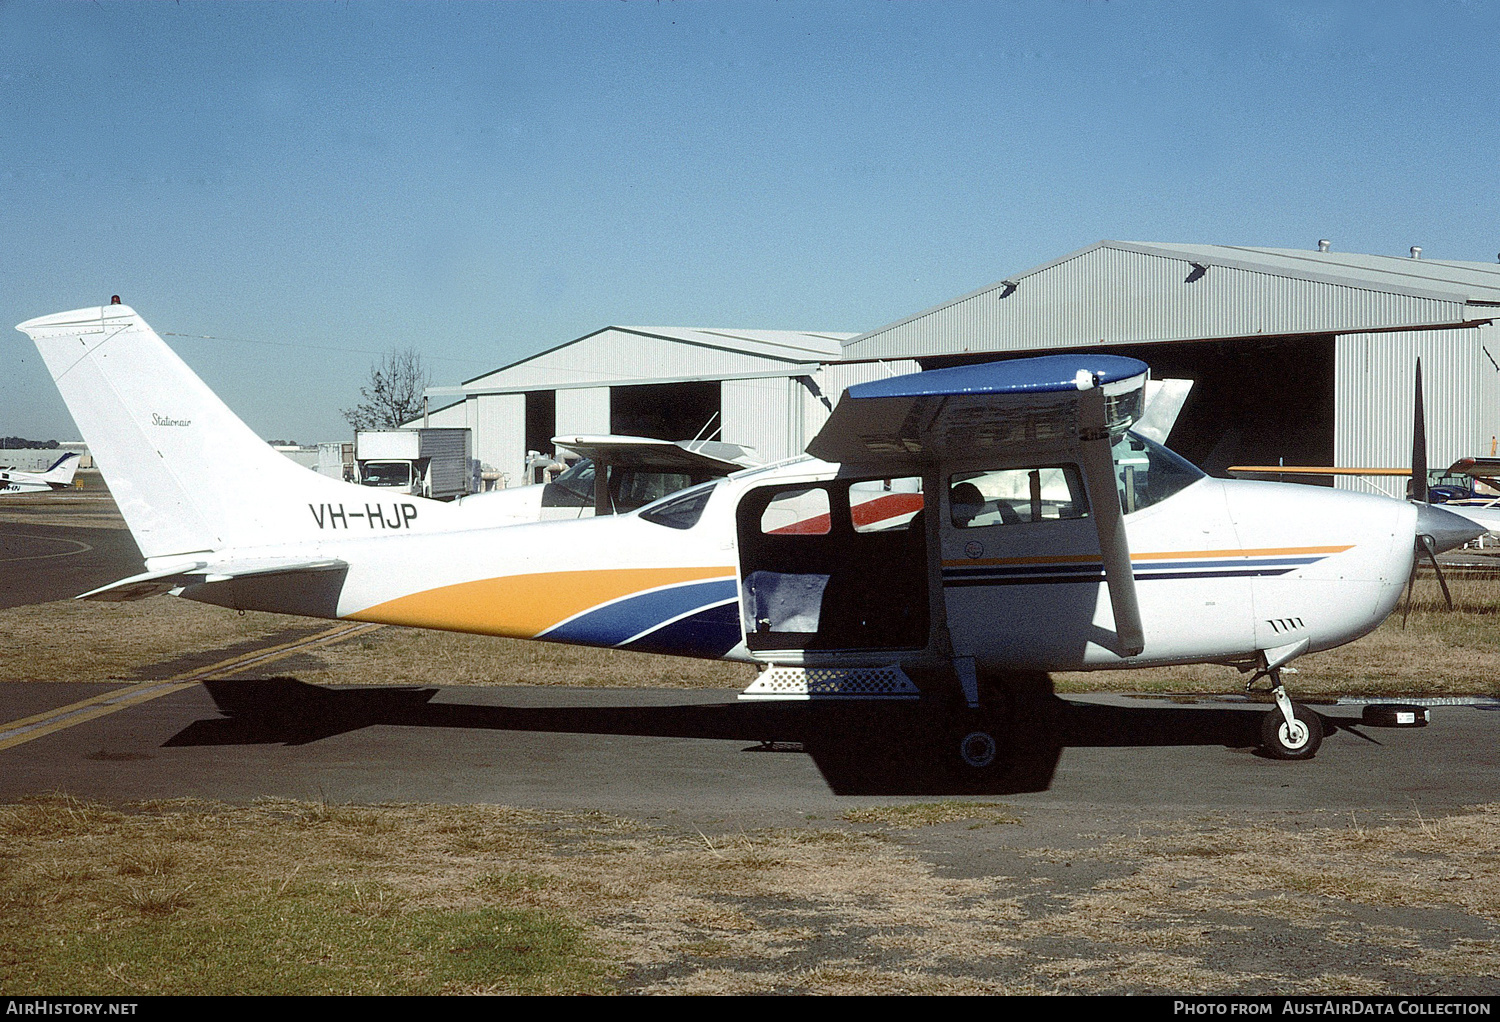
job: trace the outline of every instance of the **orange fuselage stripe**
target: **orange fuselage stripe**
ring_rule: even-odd
[[[563,621],[600,604],[646,590],[680,583],[735,575],[733,566],[684,568],[609,569],[529,574],[477,580],[410,594],[346,616],[357,620],[524,638],[531,638]]]

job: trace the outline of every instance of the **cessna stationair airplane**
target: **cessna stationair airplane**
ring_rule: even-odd
[[[39,317],[19,326],[37,345],[145,557],[147,571],[83,596],[118,601],[165,593],[230,607],[750,662],[764,667],[743,698],[922,699],[945,721],[945,753],[958,770],[987,771],[997,762],[1004,686],[1020,672],[1122,668],[1206,662],[1234,665],[1269,680],[1276,702],[1261,728],[1266,751],[1283,759],[1310,758],[1323,737],[1319,717],[1288,698],[1279,670],[1298,655],[1347,643],[1376,628],[1395,606],[1412,565],[1420,509],[1401,501],[1315,487],[1215,479],[1129,428],[1141,413],[1147,365],[1106,354],[1035,357],[900,376],[850,388],[804,456],[688,488],[626,515],[502,526],[481,495],[448,503],[381,493],[318,475],[285,459],[249,430],[129,307],[116,304]]]

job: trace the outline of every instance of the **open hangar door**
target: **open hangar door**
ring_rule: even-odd
[[[610,392],[610,432],[617,435],[640,436],[672,441],[718,438],[721,403],[721,384],[716,380],[611,387]]]
[[[1024,357],[1042,354],[1104,352],[1135,357],[1149,364],[1153,378],[1188,378],[1195,383],[1168,441],[1170,447],[1211,475],[1224,476],[1229,465],[1249,464],[1332,465],[1334,456],[1335,362],[1334,335],[1322,335],[1100,346],[1017,353],[1006,357]],[[979,355],[929,357],[920,360],[923,370],[997,360],[996,352]],[[1296,481],[1330,484],[1329,478],[1305,477]]]

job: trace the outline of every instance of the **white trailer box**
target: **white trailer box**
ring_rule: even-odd
[[[356,433],[356,460],[361,461],[415,461],[421,457],[421,430],[393,430],[363,430]]]
[[[440,499],[449,499],[467,494],[472,491],[471,432],[468,428],[427,428],[427,429],[359,431],[356,435],[355,456],[359,466],[361,481],[367,484],[397,488],[414,494]]]

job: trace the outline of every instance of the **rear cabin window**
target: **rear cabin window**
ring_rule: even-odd
[[[761,516],[760,527],[762,533],[770,535],[827,535],[831,530],[831,519],[829,495],[825,489],[818,487],[782,491],[767,506]]]
[[[911,528],[923,506],[922,486],[920,476],[854,482],[849,487],[849,500],[852,525],[855,533],[902,531]]]
[[[950,512],[953,525],[960,528],[974,528],[1082,518],[1088,516],[1088,507],[1079,471],[1075,465],[1057,465],[961,473],[950,476]]]

